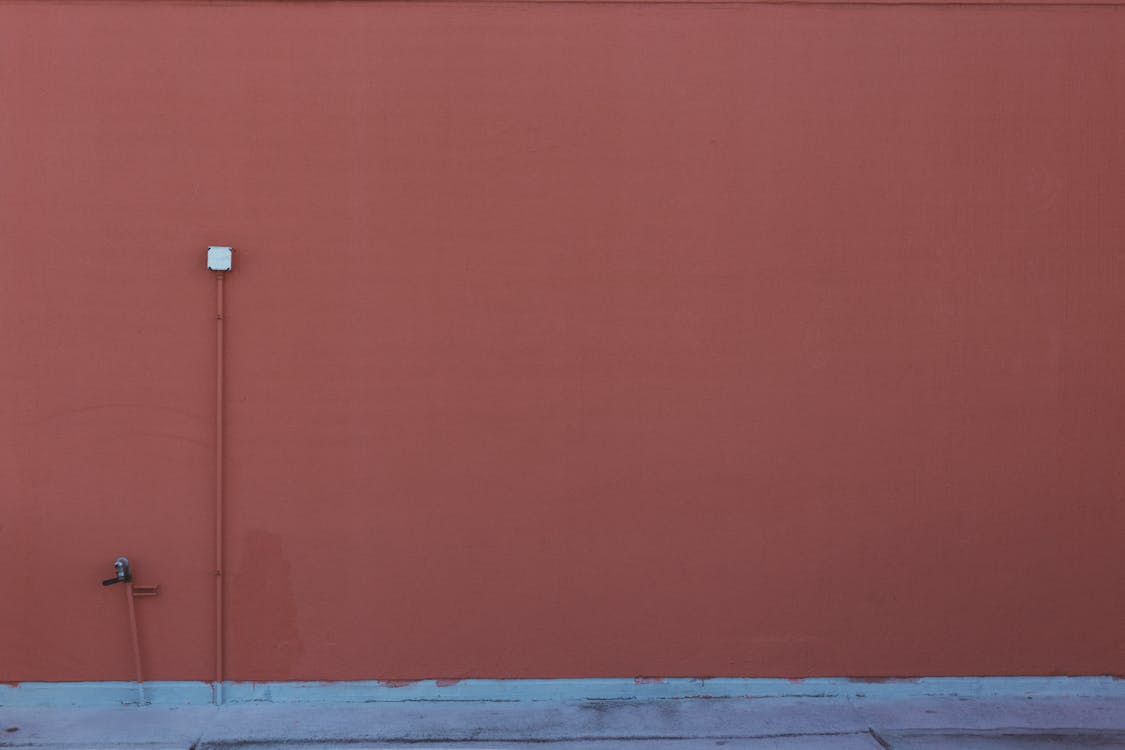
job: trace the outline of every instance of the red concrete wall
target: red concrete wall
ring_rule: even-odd
[[[100,680],[132,677],[123,592],[98,585],[119,553],[133,557],[140,583],[161,583],[161,596],[138,604],[149,677],[205,680],[212,674],[213,278],[202,266],[206,244],[234,244],[237,269],[228,277],[228,677],[242,680],[567,676],[1125,674],[1125,345],[1125,13],[1094,7],[896,7],[586,4],[162,4],[29,2],[0,5],[0,458],[1,680]]]

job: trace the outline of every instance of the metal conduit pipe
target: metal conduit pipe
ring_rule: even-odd
[[[224,275],[232,268],[232,248],[225,246],[210,246],[207,255],[207,268],[215,272],[217,284],[216,289],[216,348],[215,489],[215,656],[213,694],[214,704],[219,705],[223,704],[224,654],[224,610],[223,559],[224,535],[223,531],[224,507],[223,489],[224,425],[223,411],[224,403]]]

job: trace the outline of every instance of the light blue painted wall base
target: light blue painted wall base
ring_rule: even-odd
[[[1084,677],[931,677],[874,681],[843,678],[812,678],[800,680],[765,678],[725,678],[703,679],[680,678],[546,679],[471,679],[452,683],[429,680],[405,683],[376,681],[303,682],[223,682],[223,702],[316,703],[394,701],[532,701],[569,702],[591,700],[652,700],[686,698],[860,698],[889,699],[945,696],[976,697],[1125,697],[1125,679],[1101,676]],[[74,706],[137,705],[137,683],[128,682],[27,682],[14,685],[0,685],[0,706]],[[204,682],[158,681],[144,683],[145,702],[154,705],[205,705],[213,702],[212,684]]]

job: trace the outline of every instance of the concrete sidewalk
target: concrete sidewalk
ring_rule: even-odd
[[[245,703],[225,706],[67,707],[0,707],[0,747],[213,750],[246,746],[260,750],[345,747],[351,750],[409,745],[415,747],[505,748],[547,743],[553,748],[702,748],[804,750],[812,747],[845,750],[973,750],[1089,748],[1125,748],[1125,697],[939,698],[770,698],[678,699],[564,702],[414,702],[291,704]]]

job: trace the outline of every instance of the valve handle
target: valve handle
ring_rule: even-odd
[[[102,585],[107,586],[122,582],[129,582],[133,581],[130,567],[129,560],[123,556],[118,558],[114,563],[114,568],[117,574],[114,578],[103,580]]]

